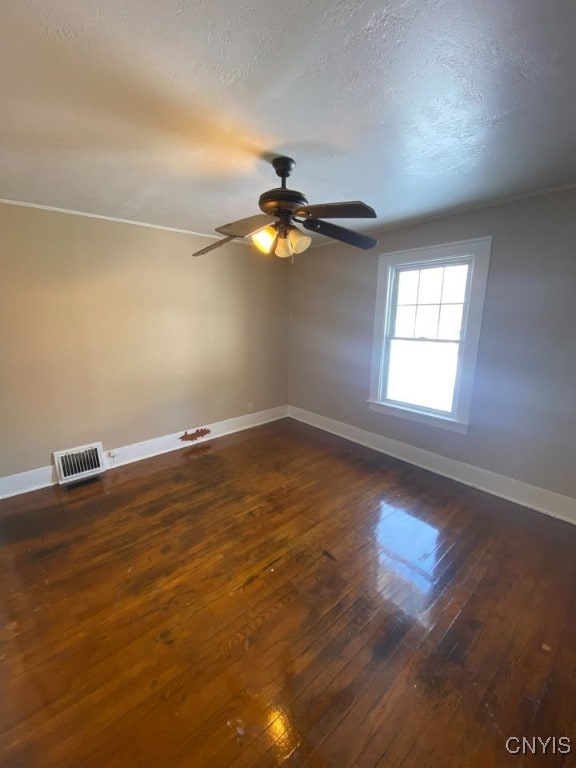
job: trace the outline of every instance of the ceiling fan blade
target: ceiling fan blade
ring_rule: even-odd
[[[264,214],[258,214],[216,228],[216,231],[227,236],[242,238],[246,237],[254,233],[276,221],[275,217]]]
[[[352,201],[310,205],[306,205],[293,213],[297,216],[305,216],[317,218],[376,218],[376,213],[373,208],[360,201]]]
[[[233,236],[228,236],[211,244],[200,250],[193,253],[192,255],[195,257],[202,255],[211,251],[231,241],[232,240],[237,239]]]
[[[371,237],[328,222],[317,219],[309,219],[302,222],[302,226],[306,229],[340,241],[365,250],[370,249],[377,245],[378,240]]]

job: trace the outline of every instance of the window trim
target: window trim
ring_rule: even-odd
[[[386,253],[379,255],[370,385],[369,408],[376,411],[463,433],[468,432],[473,387],[491,251],[492,236]],[[382,397],[385,373],[388,360],[388,337],[386,331],[389,326],[392,309],[395,270],[400,267],[420,266],[431,267],[436,262],[445,263],[447,259],[469,261],[470,265],[466,299],[467,307],[464,330],[460,344],[458,367],[454,396],[454,408],[451,414],[387,399]]]

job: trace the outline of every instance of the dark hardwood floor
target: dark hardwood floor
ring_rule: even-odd
[[[453,768],[576,764],[576,528],[394,460],[290,420],[285,420],[108,472],[101,480],[70,489],[52,488],[0,502],[0,564],[2,625],[0,640],[0,765],[4,768],[265,768],[278,765],[317,768]],[[550,741],[545,755],[508,755],[508,737],[570,737],[572,755],[553,754]]]

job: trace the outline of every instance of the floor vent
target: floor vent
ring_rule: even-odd
[[[59,483],[64,484],[74,482],[97,475],[105,471],[105,462],[102,443],[101,442],[78,447],[64,451],[54,452],[54,459],[58,476]]]

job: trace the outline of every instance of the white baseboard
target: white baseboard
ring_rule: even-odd
[[[292,406],[281,406],[271,409],[249,414],[206,425],[197,425],[210,429],[210,434],[198,440],[195,444],[283,418],[288,416],[302,422],[441,475],[559,519],[576,524],[576,499],[547,490],[413,446]],[[176,433],[117,448],[114,459],[108,458],[109,447],[106,452],[109,469],[190,446],[180,440],[183,430]],[[0,478],[0,499],[6,498],[56,484],[56,474],[53,466],[47,466]],[[191,432],[199,427],[188,427]]]
[[[46,487],[57,483],[55,466],[46,466],[24,472],[2,477],[0,479],[0,500],[6,498]]]
[[[176,433],[113,449],[105,448],[108,470],[117,467],[171,451],[189,447],[190,443],[179,440],[185,429]],[[288,406],[280,406],[267,410],[248,414],[207,425],[203,424],[193,427],[187,427],[188,431],[193,431],[199,427],[207,427],[210,431],[209,435],[194,442],[196,444],[286,417],[288,413]],[[57,482],[54,466],[47,466],[0,478],[0,499],[6,498],[52,485]],[[110,450],[115,450],[116,455],[112,460],[108,455]]]
[[[415,447],[293,406],[288,406],[288,416],[297,420],[433,472],[559,519],[576,524],[576,499],[562,495],[474,466]]]

